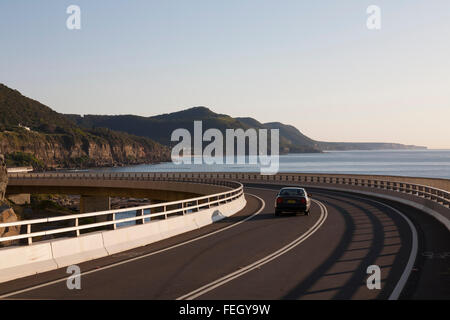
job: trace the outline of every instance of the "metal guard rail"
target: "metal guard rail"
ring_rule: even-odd
[[[32,239],[36,237],[72,232],[78,237],[81,230],[106,226],[112,226],[115,230],[118,224],[136,221],[137,224],[144,224],[149,219],[160,217],[166,219],[171,215],[184,215],[192,212],[196,212],[236,200],[244,195],[243,186],[241,183],[233,181],[187,178],[178,178],[174,179],[168,178],[157,177],[154,179],[147,179],[145,180],[197,183],[219,185],[231,188],[232,190],[214,194],[182,200],[142,206],[87,213],[20,221],[0,224],[0,228],[19,226],[26,226],[26,233],[13,236],[1,237],[0,242],[28,239],[28,245],[32,244]],[[73,226],[69,227],[57,228],[44,231],[32,232],[32,225],[55,222],[61,221],[72,221]],[[108,221],[79,225],[80,219],[101,216],[108,216],[113,217]],[[46,175],[38,174],[40,177],[33,173],[34,179],[51,178],[62,178],[60,174]],[[117,213],[132,212],[136,211],[136,216],[118,219],[116,217]],[[112,179],[125,179],[136,178],[129,175],[113,175]],[[158,210],[162,210],[161,212],[144,214],[144,210]],[[79,179],[85,179],[89,177],[98,179],[99,175],[88,175]],[[18,173],[16,178],[24,178],[29,179],[32,175],[27,175],[23,177]],[[63,174],[65,178],[74,179],[71,177]],[[77,179],[81,176],[77,174]]]
[[[0,227],[27,225],[27,234],[15,236],[0,238],[0,242],[28,238],[31,244],[31,237],[65,232],[76,231],[77,237],[82,229],[111,225],[115,228],[118,223],[143,220],[150,218],[170,215],[191,210],[198,210],[208,205],[220,204],[221,202],[234,200],[243,194],[243,188],[241,184],[233,181],[219,180],[225,179],[264,182],[279,181],[294,183],[317,183],[358,186],[405,193],[433,201],[447,208],[450,208],[450,193],[444,190],[425,185],[403,182],[374,179],[367,179],[351,177],[332,177],[320,175],[305,175],[287,174],[269,175],[265,176],[254,173],[125,173],[37,173],[29,174],[13,173],[8,176],[13,179],[77,179],[84,180],[89,179],[134,180],[204,183],[214,183],[236,189],[229,192],[221,193],[220,195],[226,194],[227,198],[214,200],[210,199],[218,195],[213,195],[173,202],[152,205],[76,215],[24,221],[0,224]],[[136,217],[115,220],[115,214],[112,221],[103,222],[87,225],[77,225],[79,218],[90,217],[132,211],[137,211]],[[31,233],[31,223],[41,223],[58,221],[75,218],[75,226],[63,229],[59,232],[53,230]],[[150,214],[142,214],[143,210],[163,207],[163,212]],[[165,207],[178,204],[184,206],[181,208],[167,211]],[[202,199],[207,199],[206,204],[201,204]],[[186,207],[183,207],[188,203],[192,203]],[[192,205],[193,200],[197,202]],[[217,179],[216,182],[210,179]]]
[[[203,178],[224,179],[230,179],[240,181],[247,181],[264,182],[279,181],[291,183],[316,183],[344,185],[359,186],[394,191],[413,195],[433,201],[447,208],[450,208],[450,192],[440,189],[425,185],[403,182],[378,179],[369,179],[350,177],[333,177],[321,175],[305,174],[301,175],[297,174],[292,174],[262,175],[255,173],[182,173],[177,176],[193,177],[201,175]],[[178,175],[165,173],[165,174],[174,177]]]
[[[306,174],[301,175],[293,174],[263,175],[252,173],[162,173],[154,172],[136,173],[138,172],[130,173],[125,172],[119,173],[96,173],[87,172],[83,173],[34,173],[30,174],[16,173],[7,175],[13,179],[40,179],[47,178],[70,179],[93,179],[128,180],[166,181],[181,182],[187,182],[195,180],[196,182],[207,183],[212,179],[246,180],[257,181],[286,181],[298,183],[313,183],[338,184],[360,186],[395,191],[415,195],[432,201],[440,204],[448,208],[450,207],[450,194],[448,191],[425,185],[395,181],[390,181],[379,179],[367,179],[351,177],[331,177],[322,175]]]
[[[444,190],[424,185],[402,182],[373,179],[354,178],[336,177],[314,176],[298,176],[280,175],[278,180],[275,176],[266,176],[266,178],[261,177],[259,180],[266,181],[285,181],[305,183],[319,183],[344,185],[359,186],[379,189],[399,192],[413,195],[433,201],[447,208],[450,208],[450,193]]]

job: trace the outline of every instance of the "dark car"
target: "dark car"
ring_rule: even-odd
[[[279,215],[283,212],[290,212],[292,213],[303,212],[307,215],[309,215],[311,203],[310,197],[308,195],[305,189],[297,187],[286,187],[281,189],[277,195],[275,203],[275,215]]]

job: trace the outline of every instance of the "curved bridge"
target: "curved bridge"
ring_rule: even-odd
[[[246,203],[237,213],[215,223],[156,242],[125,251],[120,250],[106,257],[80,263],[82,290],[68,290],[66,286],[67,274],[63,268],[0,284],[1,298],[136,299],[395,299],[401,298],[426,299],[450,299],[450,271],[449,195],[445,180],[428,181],[393,177],[376,177],[286,174],[274,176],[262,176],[251,174],[203,173],[173,174],[135,174],[140,178],[146,175],[155,179],[223,179],[238,180],[244,183]],[[273,216],[273,202],[280,185],[302,185],[308,189],[314,200],[310,216]],[[381,289],[369,289],[366,284],[368,266],[379,265],[381,272]],[[22,177],[18,176],[11,179],[13,184]],[[137,228],[142,226],[122,228],[122,230]],[[136,217],[146,224],[144,217]]]

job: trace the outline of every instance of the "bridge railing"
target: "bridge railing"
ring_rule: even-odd
[[[344,185],[385,190],[414,195],[418,197],[430,200],[448,208],[450,207],[450,193],[449,191],[426,185],[402,181],[396,181],[394,176],[389,180],[375,177],[373,178],[362,178],[355,175],[341,176],[321,174],[319,175],[309,174],[282,173],[275,175],[261,175],[257,173],[198,172],[196,173],[132,173],[142,177],[142,175],[156,179],[188,179],[192,178],[215,179],[227,179],[239,181],[272,182],[302,183]],[[128,173],[122,173],[125,177]]]
[[[204,173],[156,172],[125,172],[115,173],[107,172],[103,173],[93,172],[67,172],[63,173],[36,173],[30,174],[16,173],[12,173],[8,175],[10,179],[41,179],[45,178],[54,179],[78,179],[83,180],[90,179],[137,180],[186,182],[195,180],[201,182],[206,182],[212,179],[220,179],[260,181],[264,182],[273,181],[282,181],[298,183],[315,183],[347,185],[366,187],[393,191],[410,194],[436,202],[448,208],[450,205],[450,192],[445,190],[426,185],[401,181],[389,180],[374,177],[370,179],[359,177],[355,175],[350,175],[346,176],[303,174],[282,173],[275,175],[261,175],[257,173],[232,173],[216,172]]]
[[[292,184],[344,185],[391,191],[410,195],[429,200],[450,209],[450,193],[445,190],[425,185],[401,181],[389,180],[374,177],[369,179],[351,175],[345,176],[302,174],[293,174],[261,175],[257,173],[152,173],[95,173],[91,172],[79,173],[65,173],[39,173],[29,174],[15,173],[9,174],[9,179],[78,179],[83,180],[92,179],[131,180],[164,181],[198,183],[209,183],[231,187],[231,191],[186,200],[143,206],[60,217],[47,218],[0,224],[0,227],[26,226],[26,232],[20,235],[0,238],[0,242],[22,239],[27,239],[30,245],[34,237],[45,236],[69,232],[75,232],[75,236],[79,236],[81,231],[92,228],[110,226],[116,229],[118,224],[129,222],[144,223],[151,219],[166,219],[168,216],[196,211],[233,200],[243,195],[243,186],[233,181],[272,182],[280,182]],[[64,221],[69,220],[73,225],[69,227],[59,228],[53,228],[49,230],[33,232],[32,225]],[[109,221],[81,224],[83,218],[93,218],[102,216],[107,216]],[[137,216],[117,219],[118,213],[135,211]],[[150,214],[143,211],[149,210]]]
[[[151,177],[151,181],[164,181],[196,183],[224,186],[231,189],[229,191],[182,200],[134,207],[87,213],[28,220],[6,223],[1,223],[0,228],[17,227],[25,228],[25,231],[18,235],[13,236],[1,237],[0,242],[27,239],[28,244],[33,244],[33,238],[40,237],[51,236],[70,233],[78,237],[82,231],[89,231],[89,229],[107,227],[115,230],[120,224],[127,223],[143,224],[158,219],[166,219],[169,217],[177,215],[183,215],[221,205],[238,199],[244,195],[242,183],[233,181],[219,180],[215,180],[203,178],[167,178],[159,177]],[[17,174],[10,175],[10,178],[21,179],[42,179],[49,178],[86,179],[90,178],[95,179],[101,178],[98,174],[74,174],[70,173],[44,174],[29,174],[25,175]],[[115,179],[130,179],[143,178],[150,179],[146,175],[114,174],[106,174],[101,177]],[[122,213],[131,213],[135,211],[135,215],[128,217],[118,217]],[[60,223],[62,222],[71,226],[54,226],[55,223]],[[38,224],[40,227],[41,231],[32,231]],[[93,218],[96,219],[96,222],[85,221]]]
[[[283,181],[295,183],[315,183],[345,185],[357,186],[378,189],[394,191],[413,195],[433,201],[447,208],[450,208],[450,192],[445,190],[426,185],[401,181],[395,181],[393,176],[390,180],[375,177],[370,179],[358,177],[357,175],[351,175],[345,176],[304,174],[282,173],[275,175],[261,175],[257,173],[236,173],[214,172],[191,172],[187,173],[183,172],[125,172],[115,173],[107,172],[103,173],[93,172],[67,172],[63,173],[36,173],[30,174],[16,173],[12,173],[8,175],[10,179],[43,179],[47,178],[52,179],[78,179],[82,180],[91,179],[130,180],[137,180],[186,182],[194,180],[207,183],[210,179],[259,181],[263,182],[276,181]]]
[[[413,195],[433,201],[447,208],[450,208],[450,192],[430,186],[412,183],[388,180],[378,179],[376,178],[370,179],[354,177],[338,177],[319,175],[307,175],[281,174],[269,176],[270,175],[265,176],[253,174],[232,174],[230,178],[238,180],[242,180],[259,182],[282,181],[289,183],[301,183],[346,185],[393,191]],[[215,175],[217,178],[222,175]]]

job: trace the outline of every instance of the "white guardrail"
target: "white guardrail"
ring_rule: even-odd
[[[329,184],[348,185],[373,188],[399,192],[413,195],[430,200],[442,205],[448,209],[450,206],[450,192],[440,189],[424,185],[418,184],[394,181],[391,181],[376,179],[352,178],[338,177],[314,176],[277,175],[279,176],[267,176],[267,178],[253,179],[248,180],[255,180],[267,182],[268,181],[282,181],[304,183],[318,183]]]
[[[37,219],[6,223],[1,223],[0,228],[20,226],[26,226],[26,233],[13,236],[1,237],[0,242],[24,239],[27,239],[30,246],[33,242],[33,238],[52,235],[74,232],[74,236],[79,237],[81,230],[111,226],[115,231],[119,224],[130,222],[136,222],[136,224],[144,224],[157,219],[166,219],[171,216],[179,215],[183,215],[218,206],[238,199],[244,195],[243,186],[240,182],[207,179],[191,178],[174,178],[141,174],[137,173],[127,174],[100,174],[84,173],[80,174],[66,173],[59,173],[57,174],[29,174],[25,175],[17,174],[11,174],[8,178],[17,179],[86,179],[137,180],[196,183],[217,185],[230,188],[232,190],[224,192],[188,199],[142,206],[88,213]],[[38,225],[54,223],[56,222],[67,222],[73,226],[67,227],[44,226],[43,229],[49,230],[33,232],[32,227]],[[89,223],[83,223],[83,219],[90,218],[97,218],[99,217],[107,217],[108,221]],[[130,213],[134,211],[136,216],[122,218],[116,217],[120,213]],[[151,213],[144,213],[147,209]]]
[[[305,184],[311,183],[355,186],[391,191],[413,195],[423,199],[428,199],[446,208],[450,208],[450,193],[444,190],[424,185],[412,183],[352,177],[332,177],[323,175],[293,174],[262,175],[254,173],[92,173],[45,173],[25,174],[17,173],[9,174],[10,179],[26,180],[53,179],[78,179],[82,180],[91,179],[181,182],[214,184],[233,188],[229,191],[185,200],[143,206],[89,213],[5,223],[0,224],[1,227],[26,226],[26,232],[19,235],[0,238],[0,242],[24,239],[28,239],[28,244],[32,244],[33,238],[71,232],[78,237],[81,230],[109,226],[116,230],[118,224],[136,221],[136,224],[144,224],[153,219],[165,219],[173,215],[182,215],[230,202],[243,196],[243,185],[233,180],[260,182],[279,182]],[[72,225],[68,227],[56,227],[43,231],[32,232],[32,226],[39,224],[51,223],[69,221]],[[109,221],[86,223],[82,219],[89,218],[102,217],[107,216]],[[137,212],[135,216],[124,218],[118,218],[116,214],[133,211]],[[150,213],[145,213],[144,210],[150,210]]]

